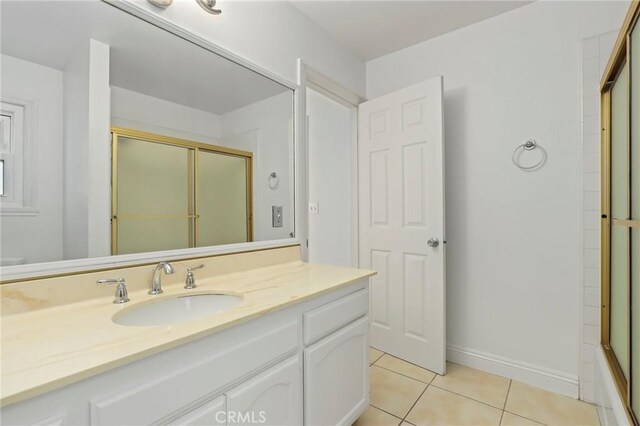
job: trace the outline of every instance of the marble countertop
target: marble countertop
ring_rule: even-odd
[[[186,343],[288,306],[332,291],[375,274],[371,271],[321,265],[313,265],[295,261],[276,265],[207,278],[199,276],[196,290],[185,290],[182,283],[163,286],[164,293],[157,296],[148,296],[146,289],[130,292],[130,302],[122,305],[112,304],[113,296],[93,299],[1,317],[0,405],[5,406],[39,395],[145,357]],[[195,292],[217,292],[243,295],[243,302],[228,310],[209,317],[168,325],[137,327],[117,325],[112,320],[113,315],[124,309],[158,298],[168,298]]]

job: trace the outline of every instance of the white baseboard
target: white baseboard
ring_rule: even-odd
[[[453,345],[447,345],[447,360],[459,364],[522,382],[527,384],[575,398],[579,398],[579,382],[578,377],[554,370],[478,351]]]

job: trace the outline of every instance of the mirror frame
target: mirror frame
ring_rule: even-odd
[[[294,103],[293,110],[294,159],[293,163],[294,183],[294,237],[285,239],[163,251],[59,261],[0,267],[0,284],[81,273],[98,270],[107,270],[155,263],[166,260],[181,260],[299,245],[301,250],[302,259],[307,261],[307,249],[306,245],[308,230],[306,213],[307,197],[307,173],[306,166],[307,154],[305,122],[304,88],[301,84],[292,82],[270,71],[255,64],[244,58],[178,26],[165,18],[139,5],[123,0],[99,0],[105,3],[159,28],[259,74],[292,90]],[[298,58],[298,69],[301,62]]]

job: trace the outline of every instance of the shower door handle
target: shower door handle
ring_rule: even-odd
[[[438,247],[439,243],[439,239],[435,237],[431,237],[427,242],[427,244],[428,246],[433,248]]]

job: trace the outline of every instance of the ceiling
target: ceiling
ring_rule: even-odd
[[[289,89],[265,77],[120,10],[101,1],[3,1],[0,26],[1,53],[63,71],[72,58],[80,52],[87,49],[89,37],[110,45],[110,84],[150,96],[220,115],[291,89]]]
[[[426,0],[418,1],[310,0],[291,0],[295,6],[332,36],[337,41],[365,60],[370,60],[412,45],[478,22],[528,4],[533,1],[436,1]]]

